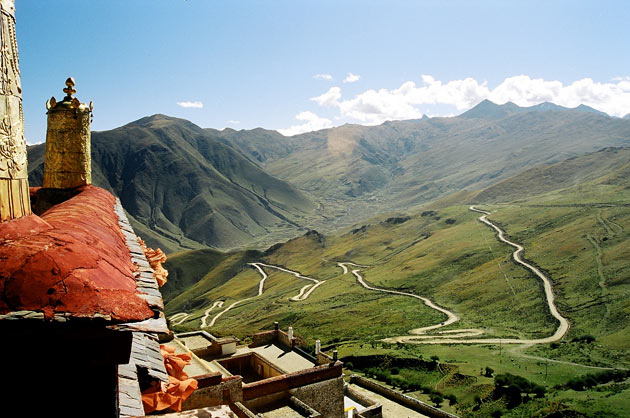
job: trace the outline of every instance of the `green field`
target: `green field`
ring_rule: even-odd
[[[191,314],[181,325],[172,327],[177,331],[198,329],[205,311],[217,301],[224,301],[224,307],[238,300],[252,297],[223,315],[207,331],[217,335],[235,335],[242,339],[278,321],[283,329],[291,324],[309,347],[319,338],[326,349],[337,347],[342,357],[381,354],[415,358],[437,356],[447,369],[473,378],[439,389],[454,373],[446,373],[431,384],[445,395],[454,394],[460,401],[459,406],[444,406],[465,416],[487,416],[497,408],[507,416],[545,416],[558,409],[588,416],[629,416],[630,384],[622,382],[601,384],[580,393],[563,387],[570,379],[598,371],[595,367],[630,368],[630,248],[630,190],[617,171],[594,180],[510,203],[493,202],[478,206],[493,213],[487,218],[503,227],[509,239],[525,246],[524,259],[546,272],[552,282],[559,312],[570,321],[570,330],[560,342],[531,346],[486,344],[416,345],[383,343],[383,338],[409,334],[408,330],[445,321],[445,316],[413,298],[370,291],[360,286],[352,274],[343,274],[336,262],[347,261],[365,265],[361,274],[370,285],[422,295],[457,314],[461,319],[446,329],[478,328],[484,331],[483,337],[532,339],[550,336],[558,325],[548,311],[540,279],[510,259],[513,248],[499,242],[491,229],[477,220],[479,214],[468,209],[473,193],[460,193],[409,213],[383,216],[326,237],[314,231],[263,252],[253,251],[222,254],[193,251],[172,255],[167,264],[181,290],[167,289],[167,316],[182,312]],[[508,410],[502,399],[492,399],[492,378],[480,376],[481,368],[492,367],[496,373],[513,373],[545,387],[548,394]],[[264,294],[256,296],[261,275],[246,263],[256,261],[282,266],[324,282],[305,301],[290,301],[308,281],[268,268]],[[421,379],[422,371],[400,370],[403,377]],[[430,394],[413,391],[411,395],[427,401]],[[209,314],[210,319],[221,310],[217,308]],[[595,341],[585,343],[585,335]]]

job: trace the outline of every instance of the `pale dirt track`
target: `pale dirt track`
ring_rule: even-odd
[[[310,277],[304,276],[301,273],[294,271],[278,266],[260,263],[249,263],[256,267],[260,273],[266,277],[266,275],[263,270],[259,266],[275,269],[280,271],[294,275],[297,278],[305,280],[311,281],[315,284],[308,284],[302,287],[297,295],[290,298],[291,301],[299,301],[306,300],[316,288],[325,283],[325,281],[321,281]]]
[[[558,311],[555,305],[552,286],[548,278],[537,268],[526,262],[521,257],[521,253],[525,250],[522,246],[505,238],[504,231],[486,218],[490,213],[471,206],[469,210],[484,214],[477,219],[497,231],[497,237],[500,241],[516,248],[512,255],[515,262],[525,267],[542,280],[547,304],[550,312],[559,323],[555,333],[548,337],[537,339],[530,339],[470,338],[484,334],[482,329],[459,329],[440,331],[429,334],[426,333],[452,324],[460,320],[458,315],[434,303],[428,298],[411,293],[379,288],[368,285],[360,274],[361,270],[368,267],[349,262],[340,262],[336,264],[342,268],[344,276],[350,272],[355,276],[358,283],[368,290],[390,294],[411,297],[421,300],[425,305],[442,313],[446,316],[446,320],[437,324],[413,329],[409,331],[410,335],[398,336],[382,340],[391,343],[429,344],[521,344],[510,350],[513,354],[526,358],[602,370],[612,368],[585,365],[524,354],[523,350],[535,344],[543,344],[558,341],[565,335],[569,327],[569,322]],[[257,295],[236,301],[215,316],[209,324],[205,324],[210,312],[216,307],[222,307],[224,302],[218,300],[206,311],[202,320],[202,327],[212,327],[221,316],[231,309],[246,301],[262,295],[264,291],[264,283],[268,276],[262,267],[271,268],[294,275],[297,278],[314,282],[301,288],[298,295],[291,297],[290,301],[299,301],[306,300],[314,290],[325,282],[312,278],[282,267],[260,263],[248,263],[261,274]],[[171,320],[182,322],[190,315],[184,313],[179,313],[172,316]],[[352,266],[356,268],[351,270],[347,267]]]
[[[427,333],[450,325],[460,320],[458,315],[436,304],[426,297],[407,292],[378,288],[367,284],[361,274],[361,269],[369,267],[349,262],[341,262],[337,263],[342,269],[344,275],[351,272],[361,286],[369,290],[395,295],[410,297],[420,300],[427,306],[442,313],[447,317],[440,323],[410,330],[408,335],[386,338],[385,342],[420,344],[452,344],[456,343],[475,344],[521,344],[528,345],[550,343],[560,340],[568,331],[569,323],[558,311],[554,302],[554,295],[550,281],[539,269],[522,260],[521,254],[525,248],[505,238],[504,231],[486,218],[489,213],[471,206],[469,210],[483,214],[478,220],[495,230],[500,241],[516,248],[512,256],[515,262],[523,266],[532,272],[543,281],[546,300],[551,314],[558,320],[559,324],[554,334],[548,337],[538,339],[490,338],[469,338],[483,335],[483,329],[459,329]],[[302,287],[297,295],[290,298],[291,301],[302,301],[307,299],[315,289],[326,282],[305,276],[298,272],[281,267],[262,263],[248,263],[261,274],[257,295],[236,301],[214,316],[211,321],[207,323],[211,311],[215,308],[223,306],[224,301],[217,301],[205,311],[204,316],[201,321],[201,328],[212,327],[221,316],[233,308],[249,300],[262,295],[264,291],[264,283],[268,276],[262,267],[270,268],[294,275],[297,278],[313,282]],[[182,322],[186,319],[187,314],[179,313],[170,318]],[[347,266],[357,267],[351,270]]]
[[[230,310],[246,301],[250,300],[263,294],[264,288],[264,284],[267,276],[259,265],[259,263],[248,263],[258,270],[262,277],[259,283],[258,287],[258,291],[257,295],[247,298],[242,299],[234,302],[222,311],[215,315],[210,323],[204,326],[205,322],[210,311],[216,306],[221,307],[224,302],[220,301],[215,302],[206,312],[202,320],[202,324],[201,328],[212,327],[221,316]]]
[[[261,296],[264,292],[264,286],[265,282],[268,277],[263,268],[263,267],[276,269],[277,270],[294,275],[297,278],[311,281],[315,284],[309,284],[301,288],[299,294],[290,298],[291,301],[301,301],[305,300],[311,295],[314,290],[325,282],[302,275],[298,272],[293,271],[282,267],[260,263],[248,263],[258,271],[261,276],[261,279],[258,286],[258,294],[254,296],[236,301],[231,304],[227,308],[215,315],[210,323],[206,323],[210,313],[215,307],[222,307],[224,303],[223,301],[216,301],[211,307],[206,310],[202,319],[200,328],[212,327],[220,317],[233,308],[243,303],[256,297]]]
[[[441,312],[447,316],[447,320],[435,325],[409,330],[410,335],[400,336],[385,339],[385,342],[421,344],[520,344],[528,345],[551,343],[559,340],[565,335],[569,328],[569,321],[558,312],[554,302],[554,296],[551,282],[539,269],[524,261],[521,257],[524,247],[505,238],[504,231],[486,218],[489,213],[471,206],[469,210],[483,214],[478,220],[494,229],[499,240],[516,248],[512,256],[515,262],[523,266],[532,272],[543,281],[545,296],[549,311],[559,324],[554,334],[548,337],[538,339],[492,338],[466,338],[481,335],[484,331],[477,329],[464,329],[444,331],[435,334],[424,335],[428,332],[454,323],[459,319],[457,315],[436,305],[427,298],[410,293],[378,288],[370,286],[366,283],[360,273],[362,266],[347,262],[337,264],[343,269],[343,273],[347,274],[349,270],[346,266],[350,265],[361,268],[352,270],[352,274],[356,277],[360,285],[370,290],[412,297],[422,300],[426,305]]]

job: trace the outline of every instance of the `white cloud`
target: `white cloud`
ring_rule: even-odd
[[[328,74],[317,74],[313,76],[314,79],[318,79],[325,80],[329,81],[333,79],[332,75]]]
[[[630,79],[621,78],[605,83],[596,82],[589,78],[585,78],[566,85],[559,81],[547,80],[521,75],[506,78],[495,89],[490,89],[485,81],[480,82],[472,78],[442,82],[429,75],[422,75],[422,83],[419,87],[414,81],[407,81],[396,89],[367,90],[350,99],[342,100],[342,93],[340,87],[333,87],[323,94],[311,99],[322,106],[339,108],[337,119],[350,119],[369,124],[378,124],[388,120],[419,118],[423,115],[418,106],[448,106],[460,111],[468,109],[485,99],[501,104],[511,101],[520,106],[531,106],[547,101],[570,108],[585,104],[614,116],[623,116],[630,112]],[[445,113],[452,113],[452,109]]]
[[[177,102],[177,105],[184,108],[203,108],[203,103],[200,101],[180,101],[182,102]]]
[[[348,73],[348,74],[344,80],[342,81],[345,83],[353,83],[359,80],[360,78],[360,76],[352,73]]]
[[[280,129],[277,131],[286,136],[291,136],[307,132],[329,128],[333,126],[332,122],[328,119],[319,117],[312,112],[308,111],[304,111],[297,114],[295,118],[301,121],[305,121],[305,123],[299,125],[295,125],[290,127],[286,129]]]
[[[337,106],[338,102],[341,97],[341,89],[338,87],[332,87],[325,93],[319,96],[310,99],[317,103],[321,106],[330,107]]]

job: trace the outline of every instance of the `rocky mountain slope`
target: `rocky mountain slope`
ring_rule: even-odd
[[[168,252],[186,248],[198,248],[210,246],[228,248],[246,245],[271,233],[281,238],[284,231],[294,232],[316,207],[306,195],[290,184],[271,175],[230,144],[187,121],[155,114],[113,130],[92,133],[92,166],[94,183],[111,191],[119,197],[137,231],[152,245],[158,245]],[[31,186],[41,184],[43,165],[44,143],[28,149]]]
[[[110,131],[93,133],[93,175],[95,182],[119,195],[140,234],[169,251],[211,246],[222,249],[247,246],[261,248],[268,244],[302,234],[306,228],[329,232],[382,212],[404,210],[462,190],[475,191],[499,183],[523,171],[542,164],[549,165],[608,147],[630,146],[630,120],[610,117],[586,106],[569,109],[549,103],[523,108],[511,103],[500,105],[485,101],[458,117],[398,121],[370,127],[349,125],[288,137],[271,130],[203,129],[187,121],[160,115],[151,116]],[[41,182],[43,144],[29,149],[32,185]],[[562,181],[562,171],[550,172],[551,182]]]

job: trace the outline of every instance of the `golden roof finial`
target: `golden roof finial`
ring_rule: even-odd
[[[73,88],[75,84],[73,77],[69,77],[66,81],[65,83],[67,87],[63,89],[63,92],[67,94],[67,96],[63,99],[69,101],[72,99],[72,95],[77,91]]]

